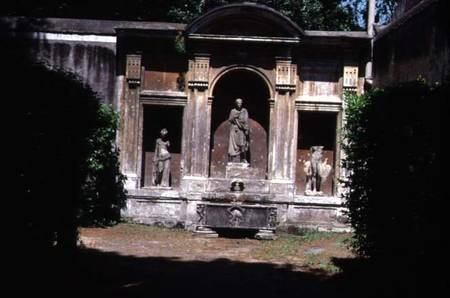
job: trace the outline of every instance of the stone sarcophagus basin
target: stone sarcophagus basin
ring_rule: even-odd
[[[277,223],[277,211],[276,207],[255,205],[233,204],[207,203],[201,203],[197,205],[197,213],[199,217],[198,225],[200,226],[212,228],[230,228],[275,230]]]

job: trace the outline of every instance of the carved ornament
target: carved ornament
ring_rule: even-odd
[[[196,211],[199,218],[198,220],[198,224],[203,225],[205,224],[205,219],[206,212],[205,214],[206,205],[202,204],[198,204],[197,207]]]
[[[188,87],[191,88],[201,89],[203,90],[208,88],[209,84],[209,57],[205,56],[201,56],[193,58],[195,59],[189,62],[189,74]]]
[[[346,66],[344,67],[343,80],[343,86],[344,90],[352,92],[356,92],[358,85],[358,67],[356,66]]]
[[[130,87],[135,87],[140,85],[141,81],[141,55],[135,54],[130,54],[126,56],[126,79]]]
[[[276,90],[280,92],[295,92],[296,88],[297,80],[297,68],[295,64],[292,64],[290,59],[278,59],[276,62]]]
[[[238,227],[244,221],[245,215],[245,209],[242,208],[237,206],[234,206],[227,209],[228,217],[228,219],[230,226],[234,227]]]

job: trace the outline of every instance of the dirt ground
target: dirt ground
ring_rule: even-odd
[[[277,241],[261,241],[235,234],[217,238],[200,238],[185,230],[169,229],[130,224],[120,224],[110,228],[80,228],[80,248],[72,258],[72,263],[68,265],[61,263],[60,268],[70,266],[69,275],[59,275],[57,270],[54,284],[61,288],[59,297],[131,297],[288,297],[317,298],[326,297],[341,298],[362,297],[358,293],[354,293],[354,282],[347,278],[342,282],[339,260],[354,260],[353,255],[345,245],[351,234],[345,234],[314,232],[302,232],[297,235],[279,233]]]
[[[169,257],[184,261],[212,261],[217,259],[253,263],[259,263],[264,262],[279,265],[287,265],[294,270],[308,271],[321,269],[326,273],[332,274],[340,270],[332,262],[333,258],[349,258],[353,256],[346,244],[351,234],[341,233],[309,232],[304,231],[298,235],[288,234],[279,234],[277,240],[272,241],[268,240],[262,241],[250,238],[251,235],[242,234],[224,235],[218,238],[202,238],[194,235],[188,231],[176,229],[169,229],[130,224],[121,224],[110,228],[86,228],[80,229],[80,237],[82,245],[87,248],[107,252],[113,252],[123,256],[146,257]]]
[[[32,264],[28,262],[21,272],[21,276],[26,275],[27,287],[16,288],[16,291],[32,289],[36,296],[51,297],[106,297],[110,298],[137,297],[165,298],[170,297],[206,297],[210,298],[223,297],[278,297],[325,298],[382,297],[375,292],[370,297],[368,287],[373,288],[378,277],[365,271],[355,270],[355,258],[346,244],[351,235],[347,234],[300,231],[296,234],[278,234],[278,240],[264,241],[247,238],[245,234],[227,234],[218,238],[200,238],[187,231],[178,229],[168,229],[123,223],[109,228],[81,228],[79,232],[80,244],[79,248],[69,253],[62,251],[48,258],[32,259]]]
[[[52,297],[106,297],[110,298],[139,297],[183,297],[210,298],[225,297],[330,298],[358,298],[403,297],[402,292],[409,284],[392,295],[394,289],[399,287],[396,281],[397,272],[394,266],[388,270],[375,271],[364,259],[355,257],[347,247],[350,234],[299,231],[295,234],[279,234],[276,241],[262,241],[231,234],[212,239],[195,237],[192,233],[184,230],[158,228],[124,223],[110,228],[83,228],[79,230],[80,244],[78,249],[67,251],[50,250],[51,255],[35,252],[21,261],[20,274],[14,278],[21,283],[14,288],[14,297],[29,297],[19,293],[32,291],[33,296]]]

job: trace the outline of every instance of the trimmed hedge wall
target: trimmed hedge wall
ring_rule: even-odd
[[[442,253],[441,239],[443,231],[442,223],[447,213],[443,207],[444,191],[448,186],[441,182],[441,139],[444,129],[440,121],[449,115],[446,103],[449,99],[449,83],[430,87],[424,81],[415,81],[383,89],[375,89],[360,96],[346,95],[345,151],[346,155],[343,166],[348,170],[348,176],[344,183],[347,187],[346,202],[350,222],[354,230],[353,248],[362,256],[367,257],[384,265],[384,275],[399,268],[403,273],[409,272],[417,277],[423,274],[430,274],[429,270],[420,272],[419,268],[431,269],[438,263]]]
[[[110,225],[120,221],[120,208],[124,205],[125,197],[123,186],[124,178],[119,171],[118,152],[114,145],[119,116],[112,108],[101,103],[102,99],[88,86],[82,83],[78,77],[62,70],[50,69],[44,65],[35,62],[29,57],[30,40],[11,35],[5,25],[0,23],[1,40],[0,59],[5,75],[2,82],[4,92],[5,114],[12,128],[12,137],[6,139],[7,147],[13,148],[12,160],[15,166],[13,181],[19,185],[15,197],[11,200],[15,206],[6,212],[14,215],[13,233],[18,239],[13,242],[16,246],[26,250],[29,256],[57,247],[63,250],[72,250],[77,244],[77,228],[81,225]]]

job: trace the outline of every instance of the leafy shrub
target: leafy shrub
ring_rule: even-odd
[[[120,221],[120,210],[124,205],[126,197],[123,184],[125,176],[120,173],[119,168],[119,154],[118,149],[114,146],[119,119],[118,113],[114,111],[112,107],[103,104],[99,106],[96,121],[96,128],[88,138],[87,176],[85,182],[82,187],[82,199],[79,211],[79,220],[82,225],[99,225],[104,226],[115,224]]]
[[[66,249],[74,249],[77,241],[77,227],[81,224],[113,224],[119,220],[119,212],[125,198],[122,182],[124,177],[119,173],[118,151],[114,144],[117,127],[117,114],[109,107],[101,104],[101,99],[75,75],[61,70],[49,69],[45,65],[34,62],[29,55],[31,45],[30,40],[16,37],[5,24],[0,23],[1,38],[0,57],[4,71],[8,74],[2,82],[5,87],[5,102],[12,105],[12,109],[7,108],[6,116],[12,117],[10,124],[14,126],[12,138],[7,140],[13,150],[14,162],[18,165],[13,179],[19,185],[16,197],[12,200],[16,206],[10,212],[19,217],[18,221],[12,224],[18,238],[17,246],[36,252],[55,247]]]
[[[441,223],[444,217],[443,206],[443,191],[445,187],[439,180],[441,161],[440,143],[442,114],[447,111],[443,102],[449,98],[449,83],[430,87],[420,80],[382,89],[376,89],[361,96],[346,95],[345,154],[344,166],[348,169],[346,201],[351,224],[355,232],[353,246],[360,255],[370,257],[390,266],[403,266],[402,270],[417,273],[418,269],[436,264],[435,256],[439,254],[442,228]]]
[[[45,246],[74,247],[77,237],[77,215],[82,199],[82,187],[85,182],[88,171],[87,158],[91,149],[87,140],[97,129],[97,112],[99,108],[99,100],[90,88],[83,85],[74,75],[62,71],[48,70],[44,65],[30,64],[20,65],[19,71],[24,71],[34,79],[27,82],[27,86],[15,99],[23,104],[20,111],[20,118],[21,128],[16,133],[21,136],[20,145],[19,171],[21,184],[22,198],[25,225],[30,246],[41,247]],[[12,86],[16,82],[10,82]]]

